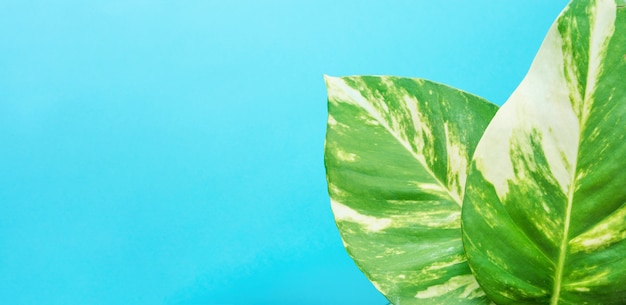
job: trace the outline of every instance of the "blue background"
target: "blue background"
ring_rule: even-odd
[[[0,0],[0,304],[334,304],[383,305],[385,300],[362,275],[344,251],[329,208],[323,164],[323,150],[326,116],[326,94],[322,75],[378,74],[420,77],[446,83],[502,104],[524,76],[549,26],[568,1],[356,1],[128,0],[86,1]]]

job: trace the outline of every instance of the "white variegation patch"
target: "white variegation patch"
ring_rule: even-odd
[[[425,267],[423,270],[426,271],[438,270],[442,269],[459,264],[460,264],[466,261],[466,257],[459,255],[455,255],[457,256],[453,256],[451,260],[447,261],[440,261]]]
[[[347,193],[343,190],[333,183],[329,181],[328,183],[329,193],[330,193],[332,198],[342,198],[347,196]]]
[[[462,201],[467,174],[468,164],[468,153],[465,145],[463,145],[458,137],[457,133],[450,132],[450,128],[448,123],[444,123],[444,128],[448,158],[448,166],[447,175],[448,187],[458,203]]]
[[[485,292],[479,291],[479,286],[475,279],[473,275],[463,275],[457,276],[451,278],[445,283],[429,287],[426,290],[420,291],[415,295],[415,298],[422,299],[427,299],[439,297],[456,291],[458,289],[465,287],[458,297],[463,298],[475,298],[484,295]]]
[[[337,148],[335,151],[335,153],[338,159],[344,162],[355,162],[358,158],[358,156],[354,153],[347,152],[341,149]]]
[[[592,32],[591,37],[591,42],[589,46],[589,70],[587,76],[586,92],[579,116],[581,119],[581,125],[585,124],[593,105],[593,99],[591,98],[597,86],[597,80],[602,68],[602,61],[606,55],[606,45],[614,33],[615,27],[616,12],[617,8],[614,0],[596,0],[596,4],[593,13],[593,23],[591,27]]]
[[[332,115],[329,115],[328,118],[328,123],[329,127],[335,129],[339,128],[344,130],[346,129],[350,129],[350,126],[347,125],[337,121]]]
[[[394,215],[392,218],[393,222],[400,226],[408,227],[415,226],[419,226],[442,229],[460,229],[461,225],[461,215],[460,211],[440,210],[441,211],[429,212],[424,212],[426,211]]]
[[[494,118],[494,122],[503,122],[499,124],[490,124],[475,154],[476,165],[486,179],[493,184],[496,191],[502,201],[508,192],[508,181],[516,179],[511,158],[512,143],[516,142],[522,145],[530,145],[528,139],[530,132],[538,132],[541,137],[542,148],[553,176],[567,195],[572,180],[579,139],[578,119],[570,103],[569,88],[563,71],[562,41],[555,24],[549,32],[526,77]],[[520,149],[532,154],[532,147],[520,147]],[[553,114],[560,114],[556,119]]]
[[[405,95],[403,98],[405,105],[406,109],[410,112],[414,128],[416,132],[414,138],[412,139],[414,144],[417,151],[423,152],[428,151],[427,146],[427,139],[431,139],[431,144],[433,135],[432,132],[422,111],[420,111],[418,102],[415,98],[408,95]],[[416,156],[422,164],[427,165],[427,158],[423,154],[419,154]]]
[[[564,285],[564,289],[573,290],[579,288],[585,289],[589,287],[601,285],[609,281],[609,277],[610,271],[605,269],[604,271],[591,273],[587,276],[577,281],[571,282]]]
[[[590,252],[607,247],[615,243],[626,239],[626,222],[623,220],[626,219],[626,207],[623,207],[606,218],[594,226],[586,232],[578,236],[570,241],[570,247],[573,252]]]
[[[491,125],[486,128],[485,134],[489,137],[483,137],[476,149],[474,156],[474,161],[478,170],[480,171],[486,180],[492,183],[500,199],[505,198],[508,192],[508,180],[513,179],[515,175],[512,162],[510,158],[510,140],[513,129],[509,126],[504,126],[494,127]],[[512,107],[506,104],[497,112],[496,117],[505,117],[504,120],[511,121],[515,118],[515,111],[506,109]]]
[[[333,116],[329,114],[328,117],[328,122],[329,126],[334,127],[332,126],[336,126],[338,122],[337,122]]]
[[[368,102],[366,98],[357,90],[349,86],[343,79],[335,77],[325,76],[326,84],[327,82],[328,98],[329,102],[337,104],[338,103],[347,103],[356,105],[362,108],[376,119],[382,121],[380,114],[375,108],[372,103]]]
[[[361,214],[343,204],[331,199],[331,206],[336,220],[341,221],[346,221],[353,222],[360,225],[367,231],[372,232],[378,232],[383,230],[390,226],[393,220],[386,218],[380,218]]]
[[[411,184],[417,187],[420,191],[431,194],[436,195],[442,196],[446,196],[449,194],[448,190],[444,188],[441,184],[427,183],[420,182],[416,181],[410,181]]]

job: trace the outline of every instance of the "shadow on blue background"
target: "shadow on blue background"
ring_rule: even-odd
[[[147,1],[143,0],[81,1],[31,1],[3,0],[0,4],[0,242],[0,304],[336,304],[381,305],[387,303],[357,269],[343,249],[330,212],[323,165],[323,149],[326,115],[326,96],[322,75],[383,74],[422,77],[456,86],[501,104],[521,80],[550,24],[567,1],[449,1],[445,2],[399,1],[384,3],[377,1]]]

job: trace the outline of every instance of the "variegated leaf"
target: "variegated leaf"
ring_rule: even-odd
[[[330,197],[336,222],[347,250],[359,267],[377,288],[394,304],[485,304],[489,303],[473,277],[465,258],[461,239],[460,214],[467,169],[475,146],[498,107],[482,99],[449,87],[424,80],[393,77],[326,77],[329,99],[329,112],[325,151],[325,161]]]
[[[463,209],[464,243],[472,270],[489,297],[499,304],[626,304],[626,121],[626,9],[622,0],[574,0],[565,9],[550,30],[527,76],[491,122],[477,148],[468,179]]]

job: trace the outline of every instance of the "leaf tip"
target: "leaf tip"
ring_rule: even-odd
[[[323,74],[323,77],[326,85],[328,88],[328,84],[334,80],[338,78],[336,77],[330,76],[326,74]]]

